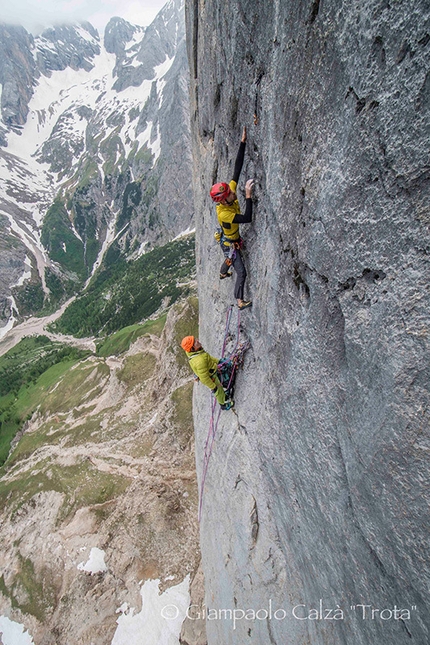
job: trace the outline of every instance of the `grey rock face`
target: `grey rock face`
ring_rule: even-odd
[[[48,75],[55,70],[63,70],[70,66],[73,70],[83,69],[89,72],[93,67],[92,58],[100,53],[99,38],[98,33],[90,23],[84,22],[79,25],[59,26],[45,30],[36,40],[37,58],[38,67],[44,75]]]
[[[119,57],[123,55],[126,44],[131,41],[138,28],[121,18],[117,17],[113,17],[106,26],[104,36],[104,43],[106,50],[110,53],[114,53]]]
[[[44,142],[38,152],[38,158],[45,163],[49,163],[51,172],[60,173],[64,175],[70,172],[73,162],[85,151],[85,142],[84,133],[78,138],[74,132],[74,136],[67,136],[72,129],[76,118],[75,110],[69,109],[62,113],[55,124],[50,135],[49,139]],[[89,114],[81,108],[78,108],[77,113],[80,121],[89,120],[92,111],[87,109]]]
[[[110,20],[105,29],[104,42],[107,51],[116,55],[116,64],[113,73],[118,79],[114,86],[118,92],[131,86],[139,86],[145,78],[154,78],[141,73],[140,65],[136,64],[136,56],[139,49],[142,38],[146,28],[133,25],[118,17],[115,17]]]
[[[183,39],[185,35],[185,24],[181,19],[184,9],[184,4],[182,0],[171,0],[157,16],[148,28],[143,39],[137,59],[147,67],[151,68],[164,62],[166,53],[170,59],[174,55],[177,47]]]
[[[228,7],[210,0],[204,3],[187,2],[188,48],[192,79],[191,112],[193,139],[198,268],[201,342],[215,356],[221,349],[226,307],[233,302],[232,285],[217,280],[221,254],[212,238],[216,214],[207,194],[213,181],[229,181],[243,125],[248,125],[248,144],[238,197],[243,200],[244,179],[255,176],[254,223],[242,226],[252,308],[241,315],[242,337],[249,337],[253,347],[236,387],[236,414],[223,413],[218,427],[204,492],[201,537],[207,604],[216,609],[268,610],[271,602],[272,618],[257,620],[212,620],[207,622],[209,643],[309,643],[321,645],[422,644],[429,640],[428,496],[429,232],[429,55],[428,6],[427,2],[305,3],[229,2]],[[206,390],[196,385],[197,462],[200,474],[210,415]],[[319,614],[320,599],[324,609],[343,609],[337,621]]]
[[[167,58],[173,57],[185,37],[185,24],[183,18],[184,5],[182,0],[170,0],[159,13],[151,24],[145,31],[144,36],[139,46],[132,49],[133,57],[133,65],[130,58],[120,65],[117,64],[116,71],[118,78],[114,86],[118,92],[132,86],[138,86],[145,80],[152,80],[155,75],[155,67],[165,62]]]
[[[156,178],[160,189],[157,196],[157,202],[153,205],[154,213],[158,212],[156,232],[162,238],[167,239],[173,231],[180,232],[193,225],[194,207],[189,201],[192,190],[192,166],[189,121],[189,71],[187,61],[185,40],[182,41],[177,50],[174,62],[164,78],[165,82],[161,104],[157,93],[153,92],[142,110],[137,131],[144,130],[151,120],[154,134],[161,133],[160,156],[157,165],[152,174]]]
[[[7,223],[3,217],[0,217],[0,223],[2,227],[3,233],[0,245],[0,321],[8,319],[12,313],[12,305],[11,300],[2,295],[10,291],[11,286],[17,284],[22,274],[22,267],[24,263],[26,255],[24,245],[18,240],[12,236],[5,233]]]
[[[0,82],[2,86],[1,103],[1,113],[3,122],[8,126],[19,126],[25,123],[28,112],[28,103],[33,93],[34,80],[39,76],[32,53],[34,45],[33,37],[22,27],[0,24]],[[2,135],[0,145],[4,145],[5,141]]]
[[[2,85],[1,106],[2,121],[8,127],[21,126],[25,124],[28,113],[28,104],[33,94],[35,84],[41,73],[48,77],[53,70],[63,70],[67,67],[89,71],[93,68],[92,60],[100,51],[98,33],[88,22],[79,25],[69,26],[60,26],[46,30],[36,39],[22,27],[0,24],[0,84]],[[8,145],[1,129],[0,145]]]

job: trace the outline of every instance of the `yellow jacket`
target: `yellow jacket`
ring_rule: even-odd
[[[236,215],[241,213],[238,200],[236,199],[231,205],[219,204],[216,206],[217,218],[219,223],[222,228],[225,237],[231,240],[238,240],[240,236],[239,233],[239,223],[232,223]],[[237,184],[233,179],[229,184],[230,189],[234,192],[236,192]]]

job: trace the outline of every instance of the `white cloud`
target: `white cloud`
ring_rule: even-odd
[[[133,0],[15,0],[11,2],[2,2],[0,8],[0,22],[4,22],[21,25],[34,34],[40,33],[43,29],[50,25],[87,20],[101,32],[112,16],[119,16],[134,24],[146,26],[150,24],[167,0],[143,0],[139,1]]]

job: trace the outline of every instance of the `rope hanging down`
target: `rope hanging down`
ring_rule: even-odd
[[[232,304],[227,312],[225,329],[222,350],[222,355],[219,364],[221,367],[231,364],[231,369],[229,375],[229,379],[224,389],[231,393],[232,397],[232,391],[237,370],[243,363],[245,353],[250,346],[250,341],[239,344],[240,336],[240,312],[238,309],[236,340],[235,346],[228,357],[224,356],[229,335],[229,330],[233,308]],[[200,523],[202,513],[203,493],[210,459],[221,413],[221,408],[216,406],[216,400],[211,392],[211,416],[209,429],[204,448],[204,455],[199,500],[199,507],[198,518]]]

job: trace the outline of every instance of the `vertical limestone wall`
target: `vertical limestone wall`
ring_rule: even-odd
[[[238,191],[243,204],[245,178],[255,177],[254,223],[242,226],[252,309],[241,312],[241,334],[253,343],[236,388],[236,413],[223,412],[218,426],[204,490],[201,540],[206,586],[206,610],[214,609],[207,624],[209,645],[254,643],[332,645],[422,645],[429,641],[428,494],[429,406],[429,165],[430,43],[429,6],[425,0],[347,2],[343,0],[225,0],[186,0],[190,71],[201,342],[214,355],[220,354],[226,310],[234,302],[232,281],[218,281],[221,252],[214,241],[215,213],[207,194],[213,181],[230,181],[243,124],[248,126],[247,153]],[[197,384],[193,396],[199,479],[210,418],[208,390]],[[221,609],[250,611],[235,622]]]

